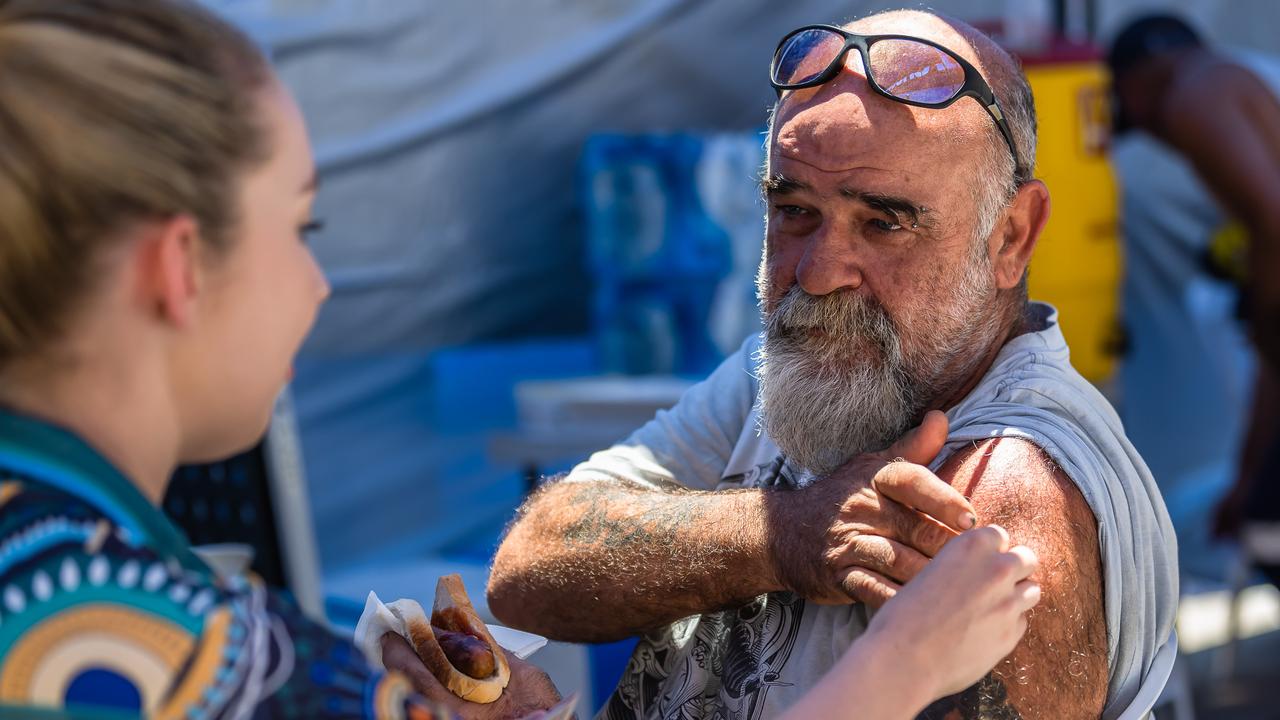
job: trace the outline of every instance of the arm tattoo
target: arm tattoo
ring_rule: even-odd
[[[971,687],[957,694],[945,697],[928,706],[917,718],[917,720],[1021,720],[1022,716],[1010,703],[1005,684],[992,673],[988,675]]]
[[[681,528],[695,523],[704,515],[692,497],[686,502],[670,502],[681,493],[655,493],[655,498],[646,492],[628,493],[626,507],[609,503],[609,496],[617,497],[617,488],[607,489],[585,482],[583,486],[571,499],[572,504],[581,510],[580,516],[565,527],[563,533],[565,541],[569,544],[599,546],[614,550],[637,544],[647,545],[657,542],[670,542]]]

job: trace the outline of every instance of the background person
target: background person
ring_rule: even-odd
[[[1117,33],[1108,54],[1121,132],[1140,131],[1177,157],[1170,159],[1139,141],[1118,147],[1116,157],[1126,196],[1125,229],[1133,258],[1126,300],[1134,342],[1131,376],[1168,364],[1149,379],[1125,376],[1137,386],[1125,396],[1140,415],[1131,424],[1154,423],[1152,429],[1171,437],[1185,437],[1189,449],[1205,442],[1242,448],[1234,482],[1213,520],[1217,534],[1236,535],[1245,521],[1280,522],[1280,362],[1280,58],[1255,52],[1227,51],[1209,47],[1187,23],[1174,15],[1156,14],[1134,19]],[[1235,292],[1237,313],[1257,353],[1256,377],[1243,437],[1217,438],[1211,429],[1201,434],[1195,425],[1172,426],[1172,419],[1192,414],[1234,428],[1236,423],[1204,403],[1224,403],[1226,399],[1198,398],[1205,391],[1229,397],[1233,390],[1208,377],[1234,368],[1229,342],[1207,336],[1222,328],[1200,328],[1184,307],[1197,297],[1205,298],[1210,283],[1228,286]],[[1179,470],[1205,464],[1202,457],[1169,458]],[[1163,377],[1189,361],[1185,358],[1205,358],[1182,377]],[[1143,383],[1156,383],[1155,399],[1144,396]],[[1280,567],[1264,565],[1274,579],[1280,576]]]

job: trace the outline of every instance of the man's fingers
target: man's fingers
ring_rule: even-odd
[[[902,527],[899,537],[903,538],[905,542],[930,558],[937,556],[946,544],[958,536],[956,532],[929,517],[913,511],[906,511],[908,524]]]
[[[510,691],[520,693],[523,704],[536,706],[538,708],[547,708],[561,701],[561,695],[545,671],[533,663],[519,659],[504,649],[507,654],[511,674]]]
[[[926,465],[932,461],[941,450],[946,440],[948,429],[948,422],[945,414],[934,409],[926,414],[920,425],[909,431],[895,442],[886,452],[889,458],[899,457],[916,464]]]
[[[883,467],[873,476],[872,485],[877,492],[901,504],[918,510],[959,531],[971,529],[977,525],[976,514],[970,502],[957,490],[920,465],[902,462],[891,462]]]
[[[901,586],[883,575],[874,571],[859,567],[850,569],[841,580],[840,584],[846,594],[852,599],[863,602],[874,608],[882,607],[886,603],[894,596]]]
[[[923,570],[929,562],[929,558],[911,547],[891,539],[878,536],[864,535],[853,539],[845,552],[845,556],[836,561],[843,566],[854,565],[879,573],[900,584],[908,582]]]
[[[891,500],[882,498],[877,512],[878,516],[875,522],[877,536],[884,537],[906,545],[929,558],[935,557],[949,541],[958,536],[957,532],[923,514]]]
[[[404,663],[411,658],[422,664],[416,653],[402,636],[394,632],[386,632],[380,639],[380,643],[384,665],[390,668],[394,662],[397,666]]]

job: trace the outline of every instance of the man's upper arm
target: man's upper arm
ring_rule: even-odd
[[[1007,529],[1014,543],[1031,547],[1040,558],[1040,570],[1032,577],[1042,585],[1042,601],[1029,613],[1028,632],[1012,654],[974,688],[933,704],[923,718],[1098,718],[1106,701],[1109,674],[1101,566],[1096,519],[1075,484],[1036,445],[1020,439],[998,438],[979,443],[950,457],[938,474],[971,499],[982,524],[999,524]]]
[[[711,490],[717,485],[755,402],[755,383],[751,373],[751,354],[757,342],[749,338],[739,351],[727,358],[708,378],[689,389],[674,407],[662,411],[618,445],[596,453],[572,470],[567,480],[579,480],[623,478],[654,487],[677,485],[699,490]]]

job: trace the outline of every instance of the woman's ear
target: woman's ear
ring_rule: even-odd
[[[178,215],[167,219],[147,221],[135,230],[139,235],[135,253],[138,300],[159,320],[178,328],[188,328],[193,320],[200,287],[200,253],[199,226],[190,215]]]
[[[1001,224],[992,237],[990,247],[993,271],[998,289],[1012,289],[1020,283],[1030,262],[1033,251],[1050,214],[1050,202],[1048,190],[1041,180],[1033,180],[1020,187],[1006,212]]]

